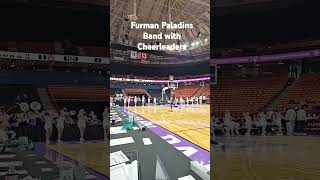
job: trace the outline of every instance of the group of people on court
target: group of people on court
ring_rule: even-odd
[[[44,127],[44,128],[46,132],[46,141],[48,145],[50,143],[50,139],[52,132],[53,124],[56,124],[56,126],[58,134],[58,138],[57,143],[61,143],[62,136],[63,134],[65,121],[69,118],[70,114],[70,112],[68,112],[66,108],[64,108],[57,113],[53,111],[46,111],[43,113]],[[96,115],[95,115],[94,111],[90,111],[90,113],[87,113],[84,109],[80,109],[78,112],[77,117],[77,125],[79,129],[80,133],[80,142],[84,142],[84,135],[88,122],[99,122]],[[102,115],[103,119],[102,124],[104,131],[104,139],[107,140],[108,136],[107,129],[108,125],[109,113],[109,108],[106,106]]]
[[[95,124],[98,125],[102,125],[104,130],[104,139],[107,140],[108,136],[107,130],[109,117],[109,110],[108,106],[106,106],[102,115],[103,119],[101,123],[94,111],[90,111],[88,114],[84,109],[80,109],[77,114],[73,111],[68,111],[67,108],[64,108],[59,111],[52,110],[48,110],[40,112],[28,113],[25,112],[25,114],[33,116],[21,116],[21,113],[15,114],[10,115],[4,112],[0,112],[0,142],[8,139],[7,132],[14,127],[22,126],[27,125],[33,125],[29,123],[34,121],[31,119],[38,119],[43,122],[43,126],[45,131],[46,139],[46,143],[49,144],[50,142],[50,138],[52,134],[53,127],[54,123],[57,130],[57,134],[58,138],[56,142],[61,143],[62,141],[65,124],[69,124],[76,123],[79,129],[80,133],[80,142],[84,142],[84,135],[87,125],[91,125]],[[71,116],[75,116],[76,118],[75,122],[70,123]]]
[[[140,101],[142,106],[149,105],[157,105],[157,103],[161,103],[162,101],[162,99],[156,97],[144,96],[146,95],[138,96],[127,96],[123,95],[125,96],[114,97],[110,97],[110,104],[114,103],[115,101],[119,101],[119,100],[123,101],[124,106],[128,106],[132,105],[134,106],[138,106]],[[173,100],[172,97],[168,98],[167,97],[167,102],[172,103],[174,100],[175,104],[177,104],[181,105],[194,104],[202,104],[207,100],[206,96],[202,95],[198,96],[188,97],[175,97]]]
[[[305,110],[305,106],[301,106],[300,108],[294,108],[290,105],[285,111],[281,111],[269,109],[266,113],[262,111],[256,114],[251,114],[248,112],[244,112],[240,118],[234,118],[230,112],[228,111],[225,112],[223,118],[220,119],[212,114],[213,126],[214,130],[219,130],[227,136],[234,136],[240,135],[240,132],[245,132],[245,135],[248,136],[255,134],[253,130],[260,129],[260,135],[268,135],[272,133],[279,135],[283,135],[285,130],[286,135],[293,135],[293,133],[303,133],[304,127],[308,118]]]

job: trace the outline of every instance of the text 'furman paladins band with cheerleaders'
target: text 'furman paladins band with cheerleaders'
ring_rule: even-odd
[[[161,43],[154,44],[138,43],[136,47],[140,50],[158,50],[167,51],[165,50],[175,51],[186,50],[188,45],[184,44],[180,44],[182,38],[181,34],[176,31],[178,30],[189,29],[193,29],[193,24],[183,23],[185,22],[175,23],[171,22],[169,23],[165,22],[161,22],[161,24],[155,23],[150,24],[148,23],[143,23],[131,22],[131,29],[152,29],[150,30],[159,29],[165,29],[167,33],[162,33],[162,32],[155,34],[151,34],[147,32],[143,32],[143,39],[146,40],[163,40],[161,39],[170,40],[177,40],[177,43],[167,44],[166,45]]]

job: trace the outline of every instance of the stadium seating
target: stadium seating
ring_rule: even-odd
[[[50,85],[49,84],[48,89],[49,94],[53,100],[57,101],[62,100],[68,100],[89,101],[95,101],[104,102],[108,100],[108,93],[106,88],[102,86],[83,86],[63,85]]]
[[[1,85],[0,88],[0,92],[1,94],[5,94],[5,96],[2,96],[0,105],[6,109],[6,110],[11,109],[9,112],[12,113],[12,112],[17,109],[12,109],[14,104],[22,102],[29,103],[30,103],[34,101],[40,102],[40,99],[37,93],[37,90],[31,85]]]
[[[287,95],[282,98],[276,106],[277,109],[282,109],[288,107],[289,103],[291,100],[299,102],[302,101],[315,103],[312,105],[319,105],[320,103],[320,90],[319,92],[320,86],[320,73],[316,73],[318,74],[306,74],[302,75],[299,79],[292,87],[288,88]]]
[[[222,117],[225,111],[230,111],[234,117],[240,117],[244,111],[245,112],[256,113],[264,108],[275,96],[281,92],[287,83],[287,76],[269,76],[263,77],[244,79],[226,79],[220,80],[217,85],[212,86],[211,93],[211,102],[212,108],[217,115],[217,116]]]
[[[206,84],[202,87],[200,87],[200,88],[195,94],[195,96],[204,96],[209,97],[210,93],[210,84]]]
[[[175,90],[175,94],[177,98],[181,98],[180,97],[184,98],[189,97],[187,98],[194,96],[197,91],[199,90],[199,86],[193,85],[189,86],[180,86],[176,89]]]
[[[126,88],[125,91],[125,93],[129,95],[132,94],[137,95],[146,94],[146,90],[144,89],[140,89],[136,88],[138,89],[132,88]]]

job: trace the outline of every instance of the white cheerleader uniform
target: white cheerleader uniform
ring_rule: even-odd
[[[84,127],[82,128],[86,127],[86,123],[87,119],[86,116],[82,115],[79,115],[78,118],[78,126],[79,128]]]
[[[45,115],[44,117],[45,123],[44,128],[45,130],[52,129],[52,119],[50,118],[53,118],[49,115]]]
[[[59,116],[57,119],[57,128],[62,129],[64,128],[64,118],[65,120],[64,116]]]

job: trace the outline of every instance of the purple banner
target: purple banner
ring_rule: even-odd
[[[228,58],[215,58],[210,60],[210,64],[232,64],[239,63],[237,64],[246,63],[255,63],[272,61],[287,60],[291,60],[305,58],[319,57],[320,55],[320,50],[310,50],[308,51],[304,51],[285,53],[268,55],[256,56],[236,57]]]
[[[181,152],[193,161],[197,161],[201,164],[205,165],[210,164],[210,152],[209,152],[202,148],[177,135],[174,133],[165,129],[158,125],[146,119],[145,118],[134,113],[132,113],[137,121],[145,126],[151,131],[163,139],[168,143],[172,145],[173,147]],[[126,108],[124,108],[125,113],[130,111]]]

